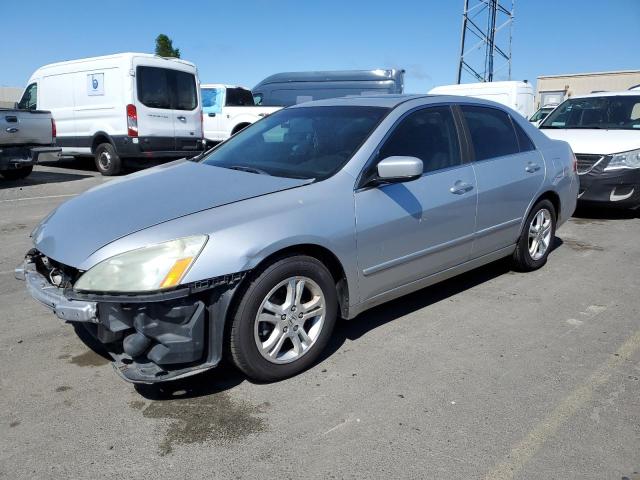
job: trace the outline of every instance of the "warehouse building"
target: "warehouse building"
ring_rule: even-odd
[[[15,103],[19,100],[22,94],[22,88],[16,87],[8,87],[0,86],[0,108],[13,108]]]
[[[567,98],[578,95],[582,95],[602,91],[616,91],[627,90],[635,86],[640,85],[640,70],[629,70],[625,71],[620,71],[574,74],[541,76],[537,80],[537,97],[538,107],[541,106],[560,103]]]

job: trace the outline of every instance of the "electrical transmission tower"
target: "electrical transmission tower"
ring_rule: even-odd
[[[461,83],[463,71],[474,77],[474,81],[487,82],[493,81],[496,74],[507,68],[507,78],[511,80],[511,44],[514,13],[514,0],[465,0],[463,18],[460,54],[457,76],[457,84]]]

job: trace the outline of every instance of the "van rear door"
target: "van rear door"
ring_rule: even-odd
[[[195,74],[191,71],[152,66],[142,64],[136,66],[136,92],[138,116],[138,127],[142,151],[183,151],[187,152],[197,150],[202,133],[197,80]]]
[[[199,88],[195,74],[187,71],[174,70],[172,74],[173,80],[173,108],[176,151],[194,151],[198,149],[200,140],[202,137],[202,125],[201,112],[199,98]]]
[[[171,70],[147,65],[136,65],[136,107],[138,120],[138,134],[140,138],[140,147],[142,151],[175,151],[175,143],[174,112],[172,108],[172,85]]]

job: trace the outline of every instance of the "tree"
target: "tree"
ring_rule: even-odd
[[[180,50],[177,48],[173,48],[172,40],[168,36],[164,34],[159,34],[155,41],[155,54],[164,57],[171,57],[180,58]]]

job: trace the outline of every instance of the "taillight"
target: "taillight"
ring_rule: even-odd
[[[51,121],[52,139],[52,143],[55,143],[56,138],[57,134],[56,124],[54,119],[52,118],[51,117]]]
[[[129,137],[138,137],[138,132],[137,111],[135,106],[131,104],[126,105],[127,123],[127,133]]]

